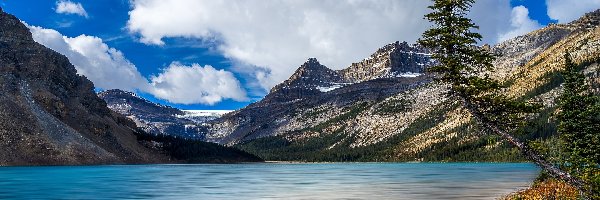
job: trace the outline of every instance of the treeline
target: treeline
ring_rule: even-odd
[[[235,148],[223,146],[219,144],[190,139],[180,138],[168,135],[155,135],[149,134],[143,131],[137,131],[136,134],[138,142],[147,147],[161,151],[178,161],[189,163],[225,163],[248,162],[260,162],[264,160],[254,155]]]
[[[274,136],[257,139],[240,144],[235,147],[259,156],[266,160],[320,162],[408,162],[412,161],[449,162],[474,161],[481,162],[518,162],[525,161],[519,151],[504,143],[497,136],[478,134],[475,140],[464,143],[457,142],[464,136],[473,135],[472,124],[461,126],[452,131],[457,132],[458,136],[453,139],[435,144],[414,154],[404,154],[404,150],[409,147],[404,146],[409,139],[434,127],[445,120],[446,113],[457,108],[457,104],[447,103],[428,113],[414,122],[400,134],[395,135],[384,141],[372,145],[350,148],[354,138],[347,138],[341,131],[312,138],[294,141],[289,141],[282,136]],[[289,134],[302,134],[307,131],[321,132],[328,125],[339,122],[336,120],[329,121],[317,126]],[[350,116],[344,116],[344,119],[350,117],[358,111],[368,108],[364,103],[349,109],[355,112],[349,112]],[[535,136],[529,135],[521,135],[528,138]],[[530,127],[534,129],[544,129],[540,127]],[[539,121],[548,120],[544,118]]]

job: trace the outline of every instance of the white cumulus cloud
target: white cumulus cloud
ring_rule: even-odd
[[[243,69],[239,71],[251,76],[267,90],[276,84],[286,79],[309,57],[314,57],[330,68],[341,69],[368,56],[383,45],[399,40],[414,43],[431,24],[422,18],[430,10],[426,7],[432,3],[426,0],[304,0],[300,1],[280,0],[256,0],[236,1],[214,0],[131,0],[132,9],[129,13],[128,30],[139,37],[141,42],[151,45],[165,45],[164,38],[181,37],[206,39],[212,41],[220,41],[216,48],[226,57],[245,66],[264,69],[253,73]],[[511,29],[510,19],[511,11],[510,0],[481,0],[474,6],[472,16],[481,27],[485,43],[496,43],[499,34]]]
[[[547,8],[548,9],[547,13],[549,17],[556,20],[560,23],[567,23],[579,18],[584,14],[588,12],[594,11],[600,8],[600,0],[546,0]]]
[[[511,26],[513,29],[505,33],[499,34],[499,42],[507,40],[527,33],[538,29],[543,27],[536,20],[532,20],[529,16],[529,12],[527,8],[523,6],[517,6],[512,9],[511,20]]]
[[[225,98],[241,101],[246,101],[248,99],[238,80],[234,77],[233,73],[223,70],[218,70],[209,65],[203,67],[197,64],[192,64],[191,66],[187,66],[177,63],[172,63],[168,68],[164,69],[162,73],[157,76],[151,77],[152,85],[152,94],[161,99],[167,99],[172,102],[185,104],[200,103],[211,105],[221,101]],[[199,98],[189,94],[202,94]]]
[[[121,52],[113,48],[108,47],[100,38],[92,36],[82,35],[75,37],[68,37],[64,36],[56,30],[43,28],[35,26],[28,26],[32,34],[35,41],[68,57],[71,63],[76,67],[78,74],[83,75],[90,79],[97,87],[105,89],[121,89],[131,91],[137,89],[146,90],[148,82],[139,72],[135,66],[125,58]]]
[[[126,59],[122,52],[107,45],[99,37],[83,35],[75,37],[64,36],[56,30],[27,25],[31,32],[35,41],[66,56],[75,67],[79,75],[84,75],[94,83],[96,87],[104,89],[120,89],[130,91],[139,91],[151,94],[158,98],[174,103],[187,104],[207,104],[211,105],[226,99],[232,99],[240,101],[246,100],[246,93],[241,87],[239,81],[229,72],[222,70],[217,70],[209,66],[201,67],[196,64],[189,66],[173,64],[156,76],[150,77],[150,81],[141,75],[136,66]]]
[[[74,14],[82,16],[87,18],[88,17],[88,13],[86,11],[83,7],[81,3],[77,3],[67,0],[60,0],[56,2],[56,6],[55,11],[56,13],[65,14]]]

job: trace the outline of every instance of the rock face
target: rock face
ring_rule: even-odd
[[[329,89],[340,87],[348,83],[335,71],[330,69],[325,66],[320,64],[316,58],[310,58],[305,63],[301,65],[289,79],[274,87],[269,94],[265,97],[264,102],[283,102],[300,99],[307,98],[318,95],[324,91],[331,90]]]
[[[416,45],[411,46],[405,42],[396,42],[382,47],[369,57],[357,63],[354,63],[347,68],[340,71],[339,72],[346,81],[355,83],[380,78],[389,78],[407,76],[418,76],[419,73],[424,73],[426,66],[431,66],[433,63],[430,52],[426,49]]]
[[[164,156],[139,145],[134,134],[135,124],[108,109],[105,102],[94,94],[94,85],[87,78],[77,75],[74,66],[70,64],[66,57],[35,42],[29,31],[16,17],[0,11],[0,150],[0,165],[62,165],[122,163],[142,163],[165,162],[169,160]]]
[[[110,109],[127,117],[135,122],[138,127],[151,134],[158,135],[169,135],[189,139],[204,140],[207,130],[202,124],[206,122],[220,117],[221,113],[210,113],[207,111],[201,113],[190,111],[184,111],[174,108],[153,103],[138,96],[131,92],[127,92],[117,89],[100,92],[98,96],[104,100]]]

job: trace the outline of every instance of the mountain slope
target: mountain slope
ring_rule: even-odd
[[[236,143],[238,147],[261,156],[269,160],[346,161],[495,161],[517,161],[522,159],[518,151],[503,142],[497,137],[479,132],[468,113],[443,95],[446,87],[434,82],[422,82],[414,87],[365,101],[354,101],[342,106],[334,104],[317,104],[290,111],[286,114],[280,114],[282,121],[295,121],[297,125],[293,128],[270,128],[274,136],[257,139],[242,140]],[[546,107],[520,130],[518,136],[522,139],[532,141],[532,146],[544,145],[552,148],[557,127],[551,118],[556,100],[561,91],[561,79],[558,71],[562,69],[564,51],[568,49],[587,77],[594,90],[599,92],[600,29],[600,10],[586,15],[580,19],[568,24],[553,25],[493,46],[490,50],[500,55],[494,64],[497,69],[492,75],[510,87],[506,91],[509,96],[526,101],[540,102]],[[360,82],[361,78],[379,80],[380,75],[366,76],[382,70],[376,70],[379,64],[363,65],[359,66],[371,66],[361,72],[355,72],[354,82]],[[414,63],[403,66],[418,66],[429,61],[414,59],[405,61]],[[234,126],[230,130],[239,130],[235,122],[228,122]],[[361,61],[368,64],[373,57]],[[351,67],[341,72],[361,68]],[[255,122],[250,116],[246,121]],[[393,63],[388,61],[370,63]],[[426,51],[416,55],[427,55]],[[381,49],[393,49],[387,46]],[[343,87],[348,88],[355,84]]]
[[[93,84],[87,78],[77,75],[74,67],[69,62],[67,58],[33,41],[31,33],[16,17],[0,11],[0,95],[0,150],[0,165],[42,165],[132,163],[144,163],[167,162],[168,158],[155,151],[139,145],[135,135],[135,125],[124,118],[110,111],[104,102],[95,95]]]

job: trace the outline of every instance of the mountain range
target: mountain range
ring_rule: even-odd
[[[315,58],[310,58],[297,69],[290,78],[272,88],[265,98],[242,109],[227,113],[220,117],[195,124],[203,129],[197,133],[202,140],[239,148],[268,160],[331,161],[519,161],[523,160],[518,151],[495,136],[479,132],[468,112],[446,96],[447,87],[434,81],[435,76],[427,72],[428,67],[436,64],[429,51],[417,45],[410,45],[405,42],[394,42],[379,49],[369,57],[340,70],[332,70],[323,65]],[[600,40],[600,10],[588,14],[568,24],[555,24],[495,45],[482,47],[497,55],[493,77],[507,85],[506,93],[512,98],[544,104],[544,109],[519,131],[518,137],[531,142],[530,146],[551,145],[556,139],[556,126],[551,115],[555,112],[556,97],[561,93],[560,71],[563,64],[562,55],[568,49],[587,77],[594,90],[599,91],[600,80],[598,67]],[[162,134],[179,134],[167,131]]]
[[[112,89],[95,94],[93,85],[86,77],[78,76],[67,58],[33,41],[27,28],[15,17],[0,11],[0,124],[0,161],[0,165],[28,165],[130,163],[201,162],[208,161],[201,155],[212,155],[211,160],[229,161],[287,160],[300,161],[517,161],[522,160],[518,151],[494,136],[480,132],[467,111],[445,95],[448,87],[435,81],[435,74],[428,73],[427,68],[436,64],[428,49],[402,42],[395,42],[384,46],[370,56],[341,70],[333,70],[323,65],[315,58],[310,58],[297,69],[290,78],[272,88],[263,99],[236,111],[186,111],[150,102],[131,92]],[[493,76],[506,86],[505,93],[513,98],[542,104],[545,108],[518,131],[520,138],[529,141],[532,147],[540,146],[553,147],[556,139],[556,126],[553,120],[557,96],[562,92],[560,71],[563,65],[563,55],[566,50],[570,51],[574,61],[580,66],[593,90],[600,95],[600,10],[585,15],[579,19],[567,24],[554,24],[493,46],[482,46],[497,55]]]
[[[205,126],[202,126],[203,123],[217,118],[230,111],[224,110],[218,110],[214,111],[208,110],[204,111],[200,110],[181,110],[174,108],[157,104],[144,99],[131,92],[124,91],[116,89],[99,92],[98,96],[106,102],[108,107],[112,110],[134,121],[137,126],[148,133],[156,135],[161,134],[165,134],[187,139],[204,140],[207,131]]]

